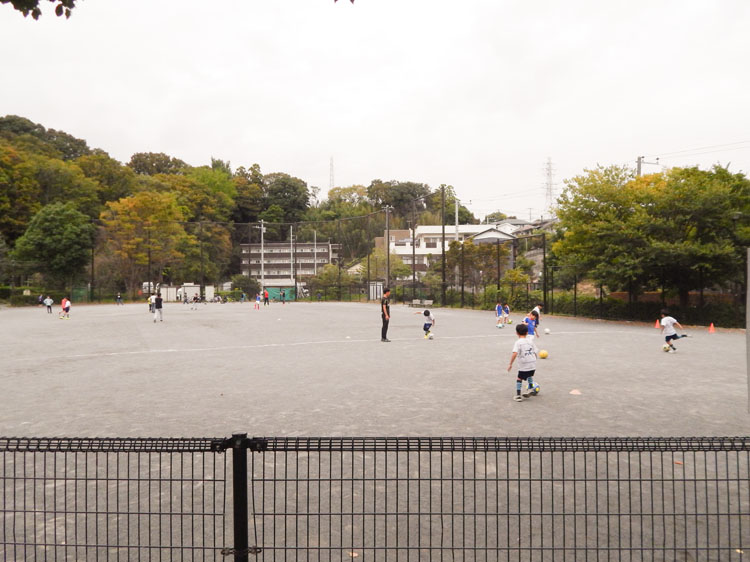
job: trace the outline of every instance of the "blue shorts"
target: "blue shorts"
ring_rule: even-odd
[[[425,332],[429,332],[431,329],[432,328],[432,324],[430,323],[425,323],[423,326],[423,328]]]

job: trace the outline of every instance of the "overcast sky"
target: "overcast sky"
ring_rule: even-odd
[[[209,164],[212,157],[230,161],[233,168],[259,163],[263,172],[286,172],[328,192],[332,156],[335,186],[368,185],[373,178],[453,185],[461,201],[480,218],[495,209],[524,218],[546,215],[546,163],[550,157],[556,194],[566,179],[598,164],[634,164],[638,155],[648,156],[644,172],[659,171],[664,166],[728,164],[733,171],[750,171],[750,3],[745,0],[663,1],[653,0],[593,1],[407,0],[289,0],[79,0],[69,21],[53,15],[54,4],[42,0],[44,13],[38,22],[0,4],[0,115],[15,114],[86,140],[124,163],[136,152],[164,152],[194,165]]]

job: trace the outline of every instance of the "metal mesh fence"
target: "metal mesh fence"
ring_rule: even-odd
[[[750,545],[750,438],[291,438],[249,439],[238,435],[230,440],[0,440],[2,527],[0,545],[4,560],[268,560],[499,560],[743,560]],[[223,452],[231,448],[234,461],[228,464]]]
[[[456,560],[739,560],[750,543],[750,502],[748,440],[414,439],[408,440],[271,440],[266,451],[253,457],[251,521],[258,545],[269,559],[281,559]]]
[[[216,554],[225,546],[226,472],[224,456],[216,453],[209,440],[0,439],[0,502],[2,509],[0,548],[3,560],[217,560]]]

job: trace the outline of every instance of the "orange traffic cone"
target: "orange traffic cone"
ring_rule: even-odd
[[[656,329],[660,329],[660,324],[658,318],[655,323],[655,324],[654,328]]]
[[[715,333],[715,328],[713,323],[711,323],[709,327],[709,333]]]

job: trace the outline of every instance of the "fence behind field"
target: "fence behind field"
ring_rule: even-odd
[[[0,503],[2,510],[0,545],[4,560],[251,560],[477,560],[741,560],[750,544],[750,438],[249,438],[242,433],[226,439],[0,439]]]

